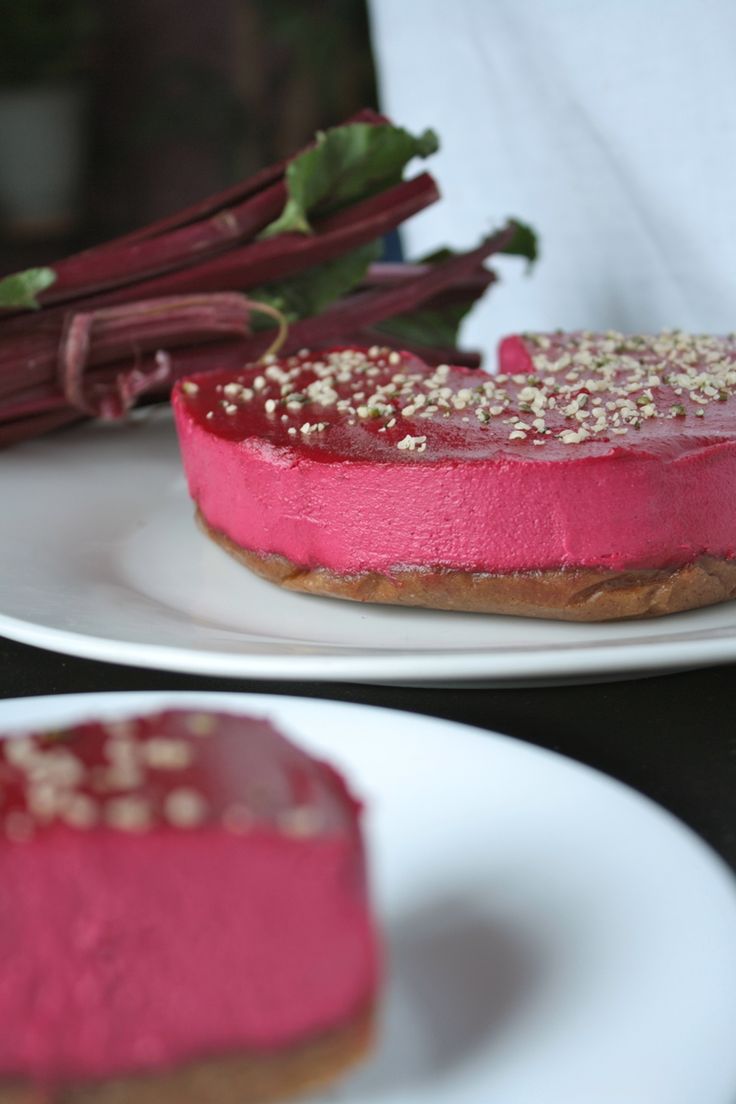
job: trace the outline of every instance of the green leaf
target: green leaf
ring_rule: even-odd
[[[300,274],[276,284],[268,285],[249,293],[250,297],[269,304],[282,312],[290,322],[319,313],[334,300],[354,288],[363,278],[369,265],[381,254],[381,242],[372,242],[324,264],[315,266]]]
[[[466,302],[452,303],[433,308],[425,307],[387,320],[375,328],[381,330],[409,343],[436,346],[454,347],[458,344],[460,324],[478,300],[470,300]],[[535,231],[529,226],[515,219],[509,219],[515,230],[513,238],[499,253],[522,256],[531,264],[538,258],[538,240]],[[421,258],[420,264],[436,264],[457,256],[457,252],[447,247],[442,247]]]
[[[507,254],[522,256],[526,258],[531,266],[538,258],[538,239],[534,230],[528,225],[514,218],[508,220],[516,228],[512,239],[500,252]]]
[[[388,319],[375,328],[411,344],[451,348],[457,346],[460,323],[476,302],[469,300],[464,303],[453,303],[434,308],[424,308]]]
[[[514,227],[514,235],[508,244],[497,252],[504,254],[523,256],[531,263],[535,262],[539,257],[538,237],[532,227],[514,218],[508,218],[508,224]],[[440,247],[419,259],[420,264],[435,264],[451,258],[457,256],[459,252],[448,247]]]
[[[51,268],[33,268],[6,277],[0,280],[0,308],[11,309],[25,308],[30,309],[39,309],[40,305],[35,297],[54,283],[56,279],[56,273]]]
[[[311,219],[324,216],[360,199],[373,195],[399,182],[406,164],[415,156],[426,157],[438,150],[438,140],[433,131],[428,130],[415,137],[402,128],[387,124],[354,123],[318,133],[314,146],[291,161],[285,173],[288,198],[281,216],[266,228],[260,236],[268,237],[287,232],[312,233]]]

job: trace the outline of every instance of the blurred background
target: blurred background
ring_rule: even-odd
[[[647,331],[676,326],[697,331],[730,332],[734,326],[736,207],[733,202],[736,83],[731,55],[736,27],[736,6],[726,0],[630,0],[598,5],[575,0],[347,0],[0,0],[0,274],[48,262],[174,211],[298,149],[319,128],[338,123],[363,106],[377,106],[377,79],[386,112],[409,130],[437,129],[442,147],[430,164],[444,199],[401,230],[408,256],[419,257],[445,244],[468,249],[509,214],[532,224],[541,238],[542,262],[529,280],[514,266],[463,327],[463,342],[490,352],[501,334],[520,329],[590,328]],[[396,236],[388,240],[388,257],[400,254]],[[369,6],[377,64],[370,53]]]
[[[319,128],[337,123],[362,106],[377,106],[365,0],[32,0],[0,0],[0,273],[53,259],[161,216],[225,186],[256,169],[293,152]]]

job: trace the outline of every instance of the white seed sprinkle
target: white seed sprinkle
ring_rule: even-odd
[[[399,450],[418,451],[422,451],[421,446],[426,445],[427,437],[422,435],[414,436],[407,434],[403,439],[398,442],[396,446]]]
[[[164,815],[166,820],[175,827],[191,828],[201,825],[206,818],[208,808],[206,800],[198,791],[188,787],[181,787],[170,792],[166,797],[164,803]]]
[[[192,745],[185,740],[168,737],[158,737],[154,736],[141,743],[140,748],[141,758],[150,769],[159,770],[180,770],[185,768],[193,762],[194,752]]]
[[[278,818],[279,829],[285,834],[300,838],[313,837],[319,833],[323,824],[323,819],[319,810],[311,806],[296,806],[281,813]]]
[[[104,820],[109,827],[119,830],[131,832],[142,832],[147,830],[151,823],[151,810],[147,800],[134,794],[109,799],[104,806]]]
[[[79,829],[89,829],[95,826],[99,818],[99,808],[94,799],[83,793],[77,793],[69,799],[62,811],[62,819],[70,826]]]
[[[4,746],[5,756],[6,760],[12,764],[22,768],[30,764],[34,759],[38,757],[39,753],[33,741],[27,737],[16,737],[8,740]]]
[[[212,714],[204,713],[192,713],[185,718],[184,725],[187,731],[191,734],[198,737],[204,737],[213,735],[217,727],[217,723],[216,719]]]

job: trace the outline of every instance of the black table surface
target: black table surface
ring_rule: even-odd
[[[99,691],[149,690],[227,690],[307,696],[389,707],[437,716],[508,734],[577,759],[623,781],[657,801],[691,826],[736,869],[736,730],[733,688],[736,670],[730,666],[610,683],[510,689],[424,688],[354,684],[220,679],[134,668],[68,657],[0,639],[0,697]]]

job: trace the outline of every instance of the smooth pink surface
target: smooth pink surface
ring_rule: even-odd
[[[385,572],[416,566],[495,572],[567,567],[644,568],[686,563],[704,553],[726,558],[736,555],[736,512],[730,507],[736,493],[736,419],[734,402],[711,404],[704,417],[651,422],[624,438],[598,439],[571,446],[553,439],[538,450],[530,441],[508,441],[509,426],[464,422],[458,412],[440,421],[399,418],[396,428],[380,437],[370,421],[350,427],[333,410],[310,405],[302,416],[329,420],[330,430],[305,442],[288,438],[284,429],[263,416],[262,409],[250,403],[229,420],[218,411],[213,420],[205,421],[206,402],[214,403],[217,375],[197,377],[202,388],[194,403],[178,388],[173,401],[189,489],[208,523],[248,550],[279,554],[304,567],[326,567],[340,573]],[[428,435],[425,452],[399,452],[394,443],[408,432]],[[469,387],[479,377],[463,369],[452,369],[455,382]]]
[[[211,834],[123,838],[110,832],[84,835],[60,827],[41,845],[0,846],[0,958],[0,1073],[53,1083],[164,1068],[195,1059],[245,1050],[277,1048],[346,1023],[368,1005],[375,986],[375,949],[354,850],[343,838],[309,843],[264,837],[258,840]]]
[[[8,834],[14,818],[30,816],[35,784],[6,752],[12,740],[0,742],[0,1076],[15,1076],[50,1085],[172,1067],[192,1060],[247,1050],[276,1050],[348,1024],[374,1000],[378,974],[376,937],[369,907],[358,807],[338,774],[293,746],[263,721],[214,713],[217,727],[205,736],[187,736],[188,713],[173,711],[127,723],[134,740],[143,745],[149,738],[187,740],[195,750],[194,762],[180,769],[148,769],[143,781],[125,791],[143,798],[152,811],[152,825],[141,832],[97,826],[77,830],[55,819],[40,818],[31,839],[17,843]],[[44,747],[69,749],[86,770],[74,789],[103,803],[116,798],[94,788],[112,730],[89,723],[61,740],[55,734]],[[207,800],[207,817],[197,827],[177,827],[163,817],[167,794],[184,785]],[[223,818],[235,804],[247,822],[235,832]]]

